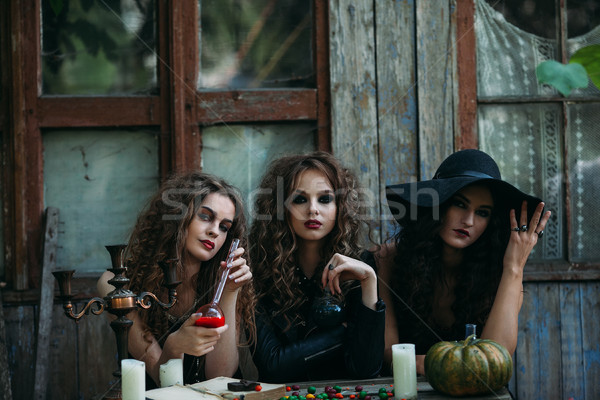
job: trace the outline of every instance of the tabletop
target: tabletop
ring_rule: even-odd
[[[352,394],[357,395],[356,386],[360,385],[367,394],[371,396],[373,400],[379,399],[378,395],[381,388],[385,388],[387,392],[391,392],[393,385],[393,377],[382,377],[373,379],[363,380],[327,381],[306,382],[296,383],[299,389],[286,393],[288,395],[296,391],[301,395],[306,395],[308,387],[312,386],[316,388],[318,393],[324,391],[325,386],[340,386],[342,389],[341,393],[345,399],[349,399]],[[422,375],[417,378],[417,389],[418,399],[461,399],[462,397],[454,397],[443,394],[434,390]],[[464,399],[475,400],[511,400],[511,395],[505,387],[493,393],[482,395],[464,397]],[[287,385],[291,387],[295,385]]]
[[[387,377],[364,380],[338,380],[291,383],[285,385],[279,384],[259,383],[263,386],[260,391],[252,390],[244,392],[233,392],[227,388],[229,382],[239,381],[233,378],[220,377],[190,385],[178,385],[146,391],[146,399],[157,400],[209,400],[222,399],[231,400],[235,399],[256,400],[278,400],[283,397],[295,395],[307,396],[309,387],[314,387],[317,394],[325,392],[325,386],[337,387],[341,399],[359,399],[359,392],[357,392],[357,386],[374,400],[380,400],[380,390],[384,388],[386,393],[391,392],[393,387],[393,377]],[[434,390],[424,377],[417,377],[417,393],[418,399],[438,400],[445,399],[492,400],[512,400],[507,388],[503,388],[497,392],[484,395],[463,397],[453,397],[442,394]]]

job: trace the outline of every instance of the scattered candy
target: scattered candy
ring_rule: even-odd
[[[291,388],[294,390],[299,390],[300,388],[300,386],[298,385],[293,385]]]
[[[309,394],[313,394],[316,393],[316,388],[313,386],[309,386],[307,390],[307,391]]]
[[[286,386],[286,391],[291,391],[291,387],[290,386]]]
[[[255,387],[255,391],[260,391],[262,390],[262,386],[260,385],[256,385]]]
[[[363,388],[361,385],[357,385],[355,388],[355,391],[360,392],[364,389]]]

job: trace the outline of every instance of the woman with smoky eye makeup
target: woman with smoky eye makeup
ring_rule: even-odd
[[[252,225],[250,236],[250,257],[252,261],[255,290],[258,300],[256,321],[257,333],[254,360],[262,380],[274,382],[304,381],[309,379],[370,378],[378,375],[382,363],[385,308],[377,293],[377,279],[374,269],[360,258],[364,253],[359,244],[362,233],[360,216],[365,215],[356,178],[329,153],[316,152],[311,154],[286,156],[272,162],[261,182],[253,211],[258,216]],[[324,318],[319,305],[323,297],[341,304],[336,313]]]
[[[220,178],[200,172],[191,172],[173,176],[164,183],[139,216],[130,238],[126,252],[127,276],[130,280],[128,288],[135,293],[147,291],[157,294],[161,301],[168,303],[168,293],[164,286],[165,276],[159,264],[168,259],[177,258],[178,277],[182,282],[177,288],[177,303],[167,311],[155,306],[147,310],[134,310],[127,316],[134,322],[129,332],[128,347],[131,357],[145,362],[147,374],[147,390],[159,386],[159,367],[170,359],[183,358],[185,385],[220,376],[241,376],[251,379],[256,378],[254,365],[243,361],[250,360],[249,345],[254,337],[254,314],[255,298],[251,283],[252,275],[244,257],[246,242],[246,222],[243,206],[237,190]],[[241,239],[220,302],[225,318],[225,325],[220,327],[204,327],[194,325],[198,318],[197,309],[211,301],[229,249],[234,238]],[[115,275],[107,270],[97,283],[99,293],[104,296],[115,288],[108,282]],[[244,339],[242,333],[248,333]]]
[[[517,349],[518,317],[523,300],[523,271],[529,255],[543,233],[551,212],[543,212],[544,204],[540,199],[527,195],[502,179],[495,161],[483,151],[470,149],[454,153],[444,160],[432,180],[387,186],[388,204],[400,227],[391,241],[381,246],[375,257],[380,275],[379,287],[381,295],[387,305],[385,336],[385,366],[391,366],[391,346],[396,343],[414,343],[417,356],[417,372],[423,375],[425,354],[432,345],[443,340],[464,340],[466,323],[477,324],[477,337],[495,340],[504,346],[511,354]]]

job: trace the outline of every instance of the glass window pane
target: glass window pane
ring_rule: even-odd
[[[507,21],[504,16],[483,1],[476,1],[475,29],[477,44],[476,54],[477,58],[477,82],[478,98],[492,97],[539,96],[546,96],[557,95],[556,91],[549,86],[539,84],[534,69],[543,61],[557,59],[558,53],[555,39],[549,39],[529,32]]]
[[[567,10],[567,21],[568,37],[570,38],[584,35],[600,25],[600,2],[587,0],[569,0],[566,2]]]
[[[571,245],[570,245],[572,261],[577,262],[592,261],[597,262],[600,258],[600,235],[598,235],[598,226],[600,226],[600,177],[600,143],[597,136],[597,128],[600,123],[599,104],[569,104],[568,109],[568,119],[569,123],[567,129],[568,161],[570,201]]]
[[[506,21],[525,31],[541,37],[553,39],[557,39],[556,24],[556,0],[485,0],[488,4],[501,14]]]
[[[158,133],[153,131],[86,131],[59,130],[43,132],[44,156],[44,199],[45,207],[51,206],[59,208],[61,227],[58,238],[57,268],[74,269],[80,272],[101,272],[111,265],[105,245],[125,243],[132,229],[138,214],[158,187],[159,179],[158,164]]]
[[[492,156],[497,162],[503,178],[525,192],[542,198],[546,204],[546,208],[552,211],[552,217],[545,230],[544,236],[532,253],[530,261],[565,259],[563,250],[566,233],[563,225],[564,201],[562,186],[563,156],[561,126],[562,126],[561,107],[557,104],[521,104],[519,105],[479,105],[478,110],[478,123],[480,148]]]
[[[315,87],[312,52],[312,18],[311,1],[301,0],[199,0],[201,34],[200,39],[201,55],[198,88],[308,87]]]
[[[156,90],[156,63],[155,0],[108,0],[100,1],[78,0],[42,1],[42,67],[43,87],[43,94],[85,95],[108,95],[149,93]]]
[[[252,215],[249,208],[253,202],[252,191],[257,188],[269,162],[282,155],[308,152],[316,149],[315,134],[316,127],[311,122],[291,125],[227,125],[215,126],[203,129],[203,148],[202,152],[203,170],[223,178],[240,189],[247,206],[248,216]]]

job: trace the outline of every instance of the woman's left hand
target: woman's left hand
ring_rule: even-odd
[[[244,248],[240,247],[234,252],[234,259],[232,263],[232,267],[230,269],[227,281],[225,287],[226,290],[231,291],[235,291],[244,285],[250,282],[252,278],[252,274],[250,270],[250,267],[246,264],[246,260],[242,256],[245,252]],[[226,268],[226,262],[222,260],[221,265],[222,268]]]
[[[550,217],[551,212],[547,211],[541,216],[545,205],[543,202],[539,203],[531,219],[529,227],[527,224],[528,219],[527,212],[527,203],[525,200],[522,205],[519,224],[517,224],[515,210],[510,210],[510,216],[511,234],[504,258],[504,266],[516,266],[521,272],[524,267],[527,260],[533,248],[537,243]]]
[[[349,280],[356,280],[360,281],[362,286],[366,283],[370,283],[376,286],[377,280],[375,272],[372,267],[365,263],[350,257],[335,253],[326,265],[322,274],[322,283],[323,287],[329,286],[331,293],[342,293],[340,283]]]

